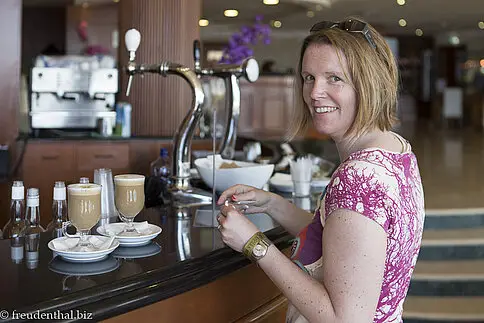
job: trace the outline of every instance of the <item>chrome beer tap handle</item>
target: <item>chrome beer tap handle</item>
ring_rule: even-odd
[[[129,96],[132,83],[133,76],[137,73],[137,67],[135,62],[136,52],[140,44],[141,39],[141,35],[139,31],[135,29],[131,29],[126,32],[125,37],[125,41],[126,47],[129,53],[129,61],[127,65],[127,72],[129,76],[127,88],[126,92],[126,96]]]
[[[242,77],[246,78],[251,83],[255,82],[259,76],[259,67],[257,61],[253,58],[248,58],[239,65],[235,64],[229,65],[221,65],[217,66],[212,69],[212,74],[224,78],[226,91],[226,105],[227,117],[225,127],[224,136],[219,148],[221,156],[226,159],[233,159],[235,152],[235,146],[237,137],[238,123],[240,114],[241,96],[239,79]]]
[[[192,104],[191,108],[179,126],[173,138],[173,166],[172,173],[173,183],[170,189],[171,198],[179,204],[188,205],[199,205],[210,204],[212,200],[211,194],[192,187],[189,182],[190,178],[191,154],[191,143],[195,128],[202,113],[202,107],[205,97],[200,80],[195,72],[191,69],[185,66],[175,63],[164,61],[158,64],[141,64],[135,63],[135,53],[139,45],[141,37],[140,33],[134,29],[130,29],[125,36],[126,47],[130,54],[129,61],[126,68],[126,73],[130,76],[128,84],[127,94],[128,96],[131,85],[131,80],[134,75],[148,73],[159,74],[165,77],[169,75],[176,75],[183,78],[189,84],[192,91]]]
[[[233,159],[235,152],[235,145],[237,137],[238,122],[240,114],[240,105],[241,97],[239,79],[242,76],[252,83],[258,79],[259,75],[259,67],[257,61],[251,57],[246,59],[240,64],[222,64],[209,68],[202,68],[200,62],[201,51],[199,41],[195,39],[194,44],[194,70],[198,77],[203,75],[219,77],[224,80],[226,93],[225,96],[225,107],[227,119],[226,118],[224,136],[218,150],[222,157],[226,159]]]

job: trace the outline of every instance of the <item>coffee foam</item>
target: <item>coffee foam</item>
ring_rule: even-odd
[[[68,185],[68,189],[71,195],[92,195],[101,192],[102,186],[97,184],[87,183],[85,184],[74,184]]]
[[[146,178],[142,175],[134,174],[124,174],[122,175],[116,175],[114,178],[116,185],[125,186],[139,185],[143,185]]]

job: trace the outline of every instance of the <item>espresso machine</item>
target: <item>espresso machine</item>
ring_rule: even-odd
[[[91,130],[97,128],[100,122],[114,126],[116,118],[115,105],[115,96],[118,91],[118,72],[115,59],[110,56],[47,56],[41,55],[36,58],[34,66],[31,71],[29,85],[30,95],[30,128],[36,133],[42,129],[83,130]]]

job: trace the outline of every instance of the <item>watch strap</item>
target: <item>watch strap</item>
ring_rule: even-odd
[[[260,259],[262,257],[256,258],[253,254],[253,250],[257,245],[262,244],[267,248],[273,243],[261,232],[259,231],[253,235],[246,243],[243,248],[243,254],[252,261],[256,261]]]

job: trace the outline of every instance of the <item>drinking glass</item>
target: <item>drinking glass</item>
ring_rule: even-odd
[[[134,219],[139,212],[143,209],[145,202],[145,197],[144,186],[145,176],[136,174],[123,174],[114,176],[115,190],[115,203],[121,220],[126,223],[126,228],[122,233],[136,235],[138,233],[133,224]]]
[[[79,241],[77,245],[70,249],[70,251],[92,251],[97,249],[88,239],[91,228],[95,226],[99,220],[101,215],[101,185],[89,183],[90,184],[72,184],[67,186],[68,194],[68,221],[63,224],[63,232],[66,237],[79,237]],[[68,225],[73,225],[77,230],[76,236],[68,234],[66,230]]]
[[[114,186],[113,177],[111,169],[102,168],[100,169],[94,169],[94,183],[98,184],[102,186],[101,199],[101,219],[109,218],[118,214],[115,208],[114,195]]]

